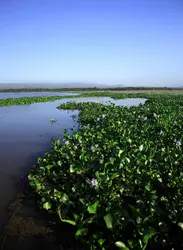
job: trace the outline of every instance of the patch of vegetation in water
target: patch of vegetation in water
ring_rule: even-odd
[[[40,197],[40,206],[51,213],[57,215],[61,223],[68,223],[75,227],[75,237],[83,243],[85,248],[96,249],[118,249],[129,250],[179,249],[183,249],[183,128],[183,96],[165,95],[151,95],[151,99],[146,104],[135,107],[118,107],[113,104],[109,105],[94,103],[72,103],[63,104],[58,108],[81,110],[78,117],[79,129],[71,135],[64,131],[64,141],[53,140],[51,150],[46,152],[44,158],[38,158],[38,167],[30,172],[28,178],[33,191]],[[114,98],[120,98],[117,94]]]
[[[86,92],[82,92],[78,95],[60,96],[45,96],[31,97],[11,98],[0,98],[0,107],[6,106],[19,105],[29,104],[45,102],[53,101],[63,99],[69,98],[70,99],[74,98],[91,97],[110,97],[114,99],[136,98],[145,98],[149,100],[155,100],[166,99],[172,96],[172,94],[158,94],[138,93],[118,93],[110,91],[97,92],[97,91],[91,91]],[[180,99],[179,96],[181,96],[181,94],[176,96]]]
[[[87,93],[82,93],[79,95],[60,96],[46,96],[30,97],[12,98],[0,98],[0,107],[6,106],[19,105],[23,105],[37,103],[53,101],[63,99],[69,98],[70,99],[74,98],[89,97],[103,97],[120,98],[120,99],[129,97],[133,98],[134,97],[140,97],[144,94],[138,94],[140,93],[134,94],[120,94],[115,95],[115,93],[111,92],[99,92],[101,93],[95,92],[85,92]]]
[[[39,97],[29,97],[13,98],[0,98],[0,107],[4,106],[21,105],[36,103],[46,102],[58,100],[66,98],[70,98],[68,99],[79,97],[77,96],[41,96]]]

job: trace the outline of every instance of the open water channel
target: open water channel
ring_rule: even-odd
[[[146,99],[133,99],[113,100],[107,97],[103,98],[93,97],[89,98],[63,99],[52,102],[31,104],[32,105],[21,105],[4,107],[0,107],[0,230],[5,220],[7,213],[7,207],[17,192],[17,184],[19,183],[20,177],[26,174],[27,172],[36,162],[37,157],[43,155],[46,150],[50,148],[51,144],[51,138],[57,138],[61,136],[61,130],[72,128],[77,123],[72,119],[71,115],[79,113],[76,111],[73,112],[69,111],[62,111],[55,108],[61,103],[64,103],[68,101],[75,101],[85,102],[89,101],[98,102],[103,102],[112,101],[117,105],[132,106],[132,105],[136,106],[146,101]],[[70,95],[67,93],[35,93],[33,92],[29,93],[0,93],[0,98],[13,98],[37,96],[66,95]],[[53,117],[57,122],[52,124],[50,121]]]

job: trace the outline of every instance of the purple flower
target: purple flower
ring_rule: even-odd
[[[69,141],[65,141],[65,145],[68,145],[69,143]]]
[[[176,145],[177,147],[181,146],[181,141],[179,139],[177,142],[176,140]]]
[[[92,178],[91,182],[92,186],[97,186],[98,184],[98,183],[97,179],[93,178]]]

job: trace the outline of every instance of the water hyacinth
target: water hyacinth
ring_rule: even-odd
[[[64,145],[68,145],[69,143],[69,141],[67,139],[64,143],[66,144]]]
[[[22,105],[35,103],[39,103],[52,101],[59,100],[67,98],[70,98],[77,97],[77,95],[72,95],[74,96],[68,95],[70,96],[40,96],[28,97],[12,98],[0,98],[0,107],[7,106],[18,105]]]
[[[144,121],[148,120],[147,119],[146,115],[145,117],[142,117],[143,122]]]
[[[56,147],[57,139],[53,143],[53,150],[38,162],[38,167],[29,176],[30,185],[40,198],[40,203],[43,208],[42,199],[48,201],[52,206],[51,210],[56,216],[60,210],[68,211],[66,215],[60,217],[60,223],[69,223],[76,228],[76,239],[81,241],[84,249],[92,245],[92,250],[109,250],[124,247],[129,250],[148,250],[165,249],[182,249],[183,230],[181,230],[182,225],[183,183],[182,133],[183,129],[182,110],[183,96],[149,94],[147,102],[139,107],[120,107],[95,103],[69,103],[59,106],[65,109],[75,108],[79,110],[78,119],[79,126],[77,134],[65,139],[73,143],[67,144],[62,148]],[[134,95],[115,93],[108,93],[108,96],[118,99],[122,97],[134,97]],[[63,163],[61,168],[54,164],[59,161]],[[75,150],[77,145],[77,153],[73,153],[71,144]],[[177,126],[174,126],[174,117],[176,117]],[[103,119],[103,114],[107,114],[107,119]],[[54,189],[59,186],[58,194]],[[96,97],[103,93],[95,93]],[[145,97],[143,93],[137,97]],[[100,122],[96,121],[100,117]],[[90,94],[85,93],[86,97]],[[44,188],[47,184],[48,189]]]
[[[92,177],[91,184],[91,185],[95,187],[99,184],[98,183],[97,179],[93,178]]]
[[[105,162],[103,161],[105,160],[101,159],[99,160],[100,164],[103,164]]]
[[[176,145],[177,147],[181,146],[181,141],[179,140],[176,141]]]

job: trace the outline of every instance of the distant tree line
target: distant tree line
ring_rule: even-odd
[[[80,87],[72,88],[67,88],[63,87],[65,88],[12,88],[0,89],[0,92],[44,92],[48,91],[48,92],[52,91],[56,92],[71,91],[100,91],[104,90],[111,91],[125,91],[132,90],[170,90],[168,91],[175,90],[182,90],[183,88],[183,87],[177,88],[159,87],[154,88],[152,87],[119,87],[101,88],[97,87],[79,88]]]

